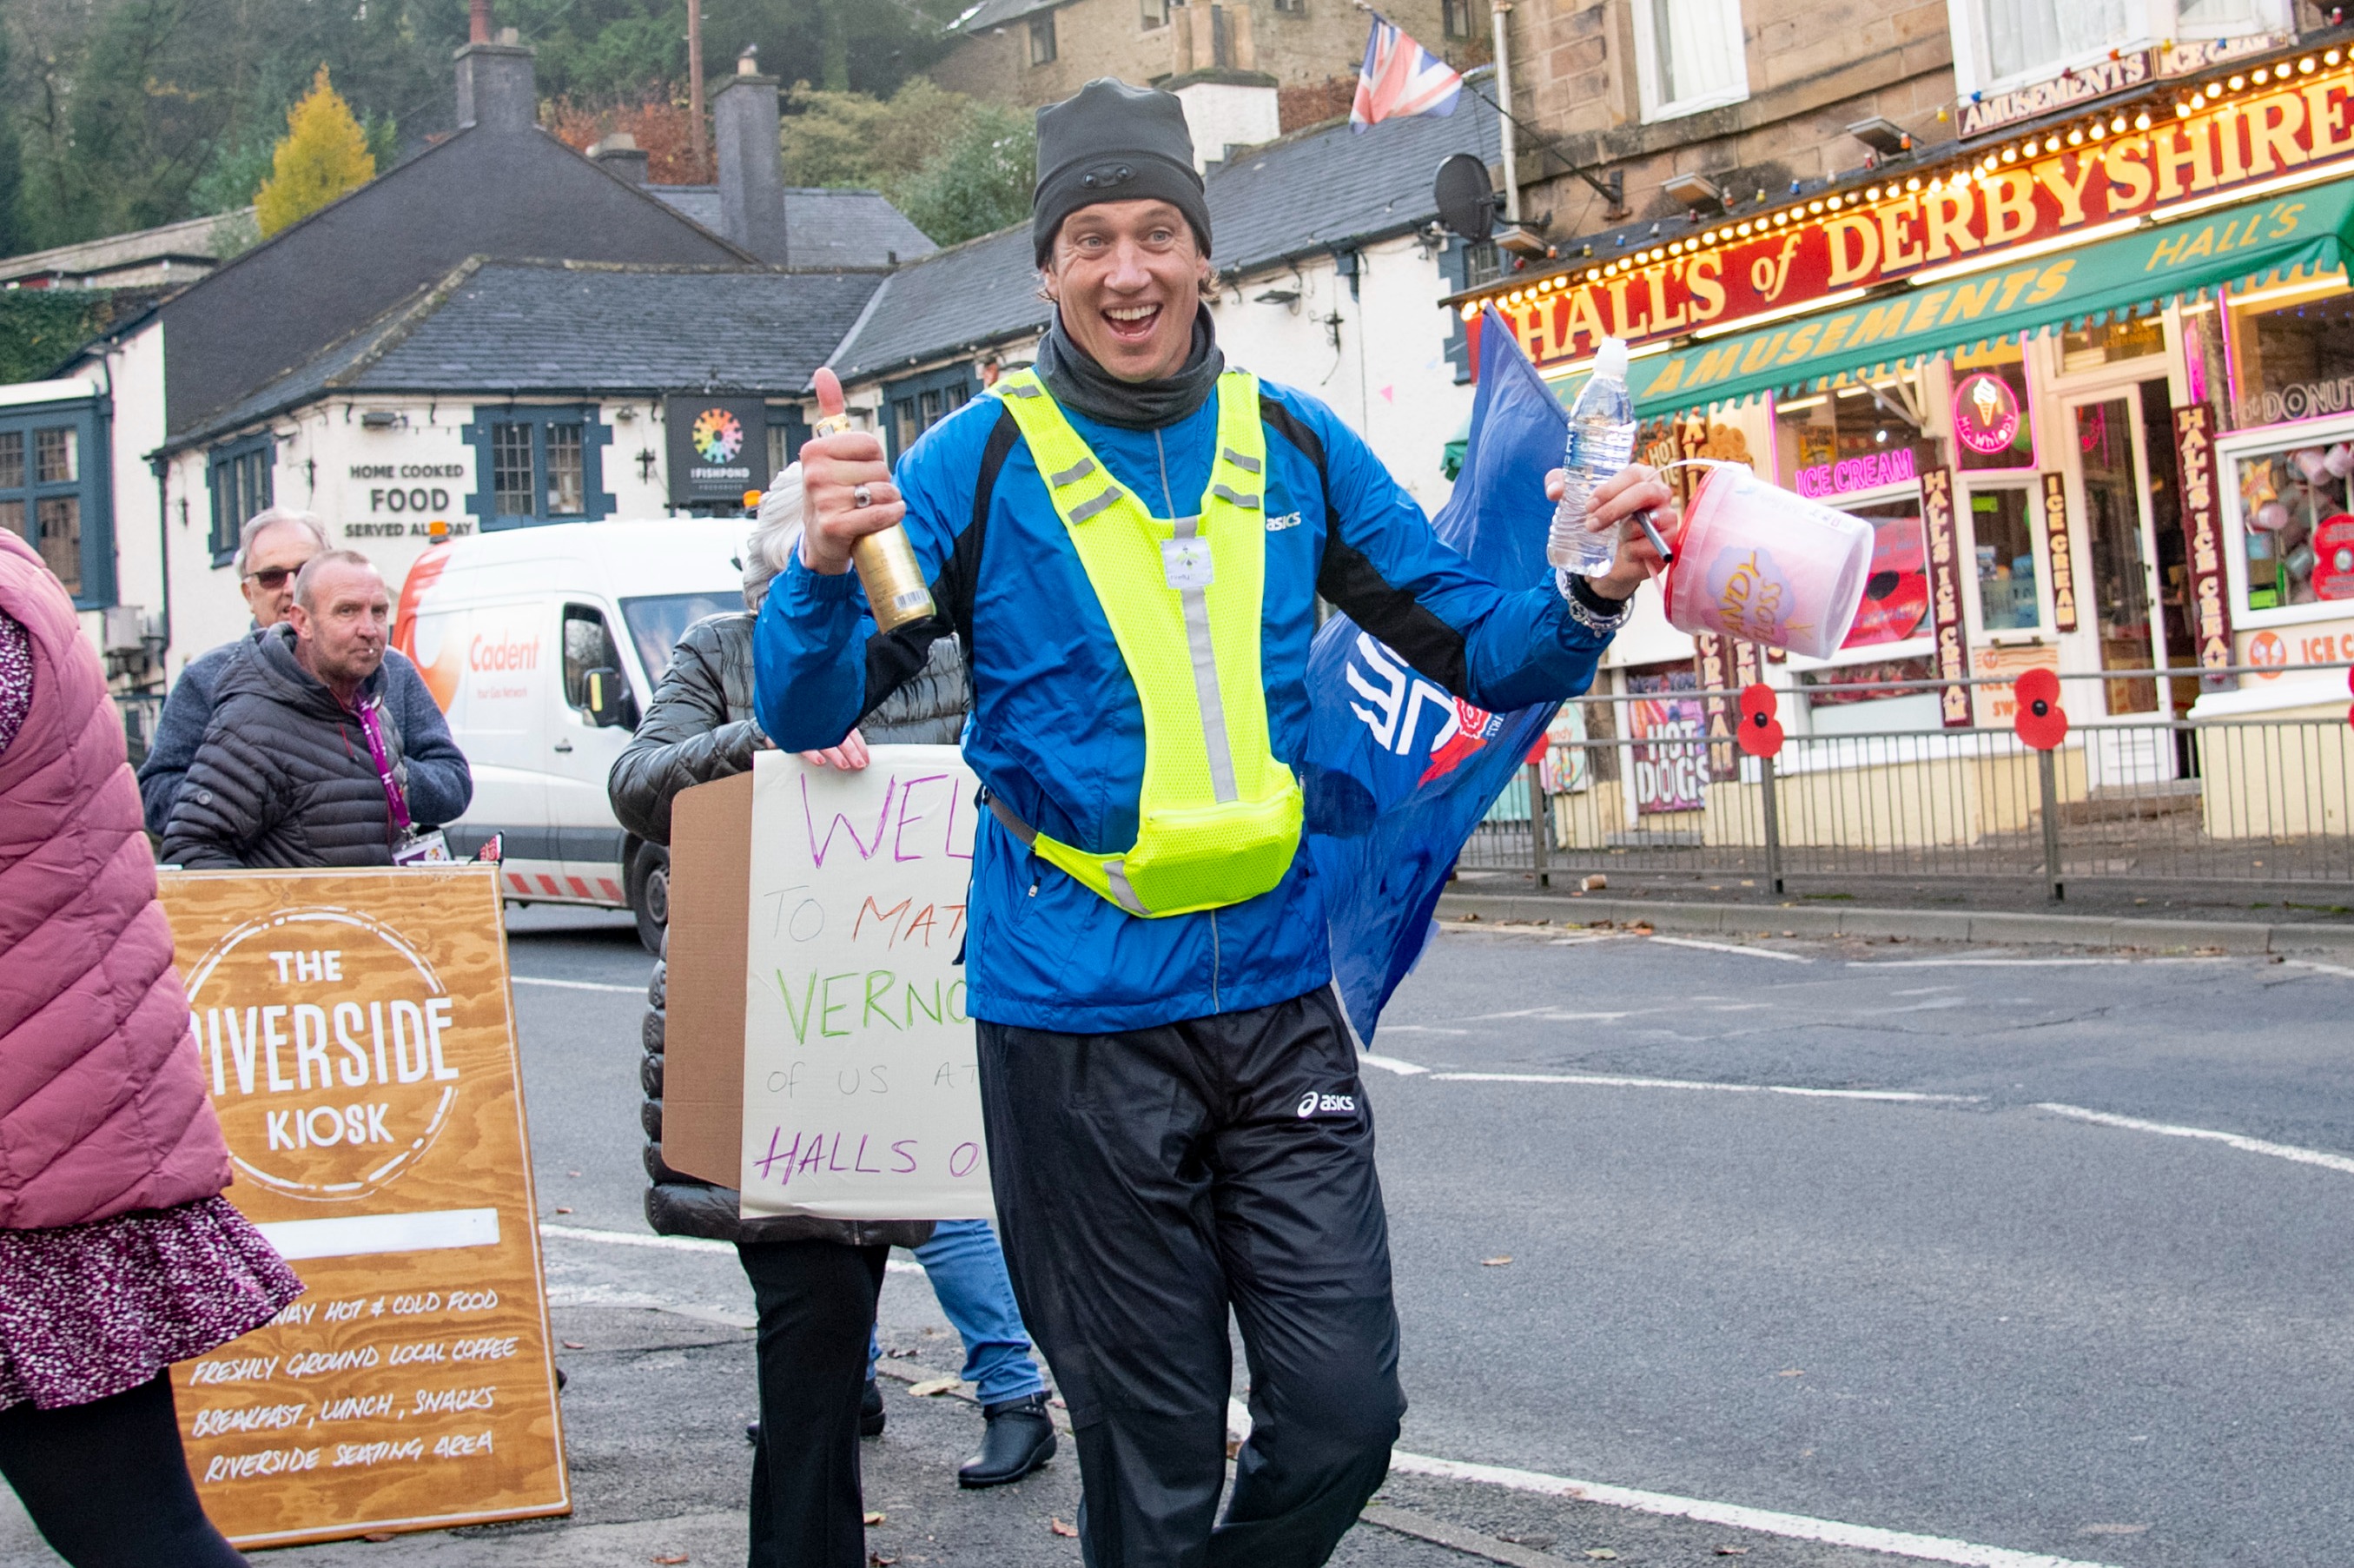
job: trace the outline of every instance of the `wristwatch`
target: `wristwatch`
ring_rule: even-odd
[[[1571,619],[1598,636],[1609,636],[1623,626],[1631,614],[1631,599],[1616,599],[1602,595],[1594,588],[1588,577],[1556,567],[1556,582]]]

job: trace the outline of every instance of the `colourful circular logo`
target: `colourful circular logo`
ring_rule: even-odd
[[[2009,451],[2020,431],[2020,409],[2015,394],[2008,383],[1991,373],[1978,372],[1965,378],[1955,389],[1954,429],[1957,440],[1970,450],[1987,457]]]
[[[707,463],[724,463],[732,461],[741,450],[744,442],[744,430],[741,423],[734,414],[723,408],[707,408],[697,415],[691,429],[691,440],[696,453]]]

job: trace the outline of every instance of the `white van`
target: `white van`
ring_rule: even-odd
[[[448,830],[452,853],[470,857],[493,832],[503,836],[504,884],[512,899],[631,909],[646,947],[657,949],[667,916],[667,851],[624,832],[610,806],[606,784],[684,630],[700,618],[743,609],[737,556],[752,524],[743,518],[550,524],[468,535],[429,548],[410,569],[401,589],[392,641],[417,664],[471,765],[474,789],[469,811]]]

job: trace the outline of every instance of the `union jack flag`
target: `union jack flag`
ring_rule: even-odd
[[[1420,114],[1452,115],[1463,85],[1461,76],[1387,20],[1374,14],[1352,110],[1352,131],[1360,132],[1386,119]]]

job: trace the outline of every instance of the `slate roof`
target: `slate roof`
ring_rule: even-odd
[[[846,383],[1004,340],[1044,331],[1051,307],[1038,297],[1030,228],[1026,224],[942,250],[889,274],[854,328],[829,362]]]
[[[949,23],[946,30],[951,34],[976,37],[989,29],[1066,4],[1069,0],[981,0]]]
[[[1463,151],[1491,158],[1499,149],[1495,109],[1467,90],[1451,117],[1421,116],[1387,122],[1360,134],[1344,122],[1299,132],[1212,168],[1205,184],[1218,270],[1249,272],[1278,262],[1411,231],[1433,220],[1432,177],[1444,158]],[[934,255],[891,274],[852,334],[830,362],[846,382],[888,373],[1044,329],[1049,308],[1039,299],[1027,224]]]
[[[788,186],[785,200],[789,255],[784,263],[797,270],[832,268],[878,268],[932,254],[938,248],[882,195],[873,191]],[[721,201],[717,185],[656,185],[645,187],[651,194],[681,215],[714,232],[721,232]]]
[[[823,273],[476,260],[168,444],[173,449],[194,445],[323,397],[343,393],[444,393],[466,397],[642,395],[671,389],[798,395],[859,315],[883,277],[873,271]]]

